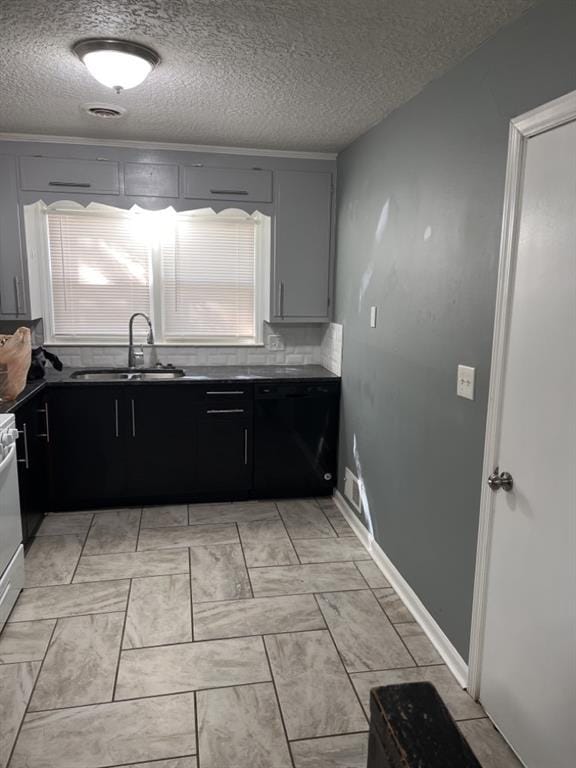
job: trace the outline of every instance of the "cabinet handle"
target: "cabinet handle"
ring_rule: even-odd
[[[47,443],[50,443],[50,435],[49,414],[49,410],[47,402],[43,409],[38,409],[38,413],[45,413],[45,433],[39,433],[37,437],[45,438]]]
[[[235,391],[208,391],[207,390],[206,395],[244,395],[244,391],[237,390]]]
[[[119,439],[119,418],[118,405],[118,401],[116,398],[114,401],[115,429],[115,437]]]
[[[80,182],[58,181],[48,181],[49,186],[62,187],[88,188],[90,188],[92,184],[85,182]]]
[[[14,280],[15,299],[16,305],[16,314],[20,314],[21,299],[20,294],[20,282],[19,278],[15,275]]]
[[[244,409],[210,409],[205,412],[208,414],[223,414],[244,413]]]
[[[249,192],[245,190],[240,190],[218,189],[210,189],[210,194],[222,195],[226,195],[245,196],[249,194]]]
[[[246,427],[244,430],[244,464],[248,466],[248,430]]]
[[[135,407],[135,403],[134,399],[131,399],[131,408],[132,430],[132,437],[135,438],[136,436],[136,428]]]
[[[19,434],[23,435],[24,439],[24,458],[16,460],[20,463],[24,463],[25,469],[29,469],[29,458],[28,445],[27,428],[27,424],[23,422],[22,429],[23,430],[19,430]]]
[[[282,317],[284,316],[284,282],[280,280],[279,287],[279,298],[278,302],[279,306],[279,316]]]

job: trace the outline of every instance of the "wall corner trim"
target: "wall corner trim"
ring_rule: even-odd
[[[376,541],[370,532],[362,525],[342,494],[337,489],[333,497],[336,504],[349,524],[362,543],[368,550],[379,568],[405,604],[428,637],[462,688],[466,688],[468,680],[468,666],[412,588],[400,573]]]

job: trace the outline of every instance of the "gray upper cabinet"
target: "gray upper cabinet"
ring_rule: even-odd
[[[76,193],[97,194],[119,194],[119,163],[112,161],[108,161],[37,157],[20,157],[20,167],[21,189],[28,191],[45,191],[49,192],[72,191]]]
[[[200,167],[184,167],[183,172],[183,198],[210,200],[226,200],[244,202],[272,202],[272,172],[265,170],[253,170],[231,169]]]
[[[0,317],[14,319],[27,314],[27,306],[24,288],[24,277],[22,235],[20,212],[17,193],[17,158],[6,156],[0,156]]]
[[[179,170],[178,165],[145,163],[125,163],[124,168],[124,176],[125,194],[129,196],[136,196],[170,198],[179,198]]]
[[[273,262],[272,305],[271,320],[275,322],[327,322],[330,317],[332,174],[324,172],[280,171],[275,173],[275,190],[276,212]]]

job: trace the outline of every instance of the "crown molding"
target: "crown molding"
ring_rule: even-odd
[[[0,132],[0,141],[31,142],[93,146],[102,146],[131,149],[143,149],[222,154],[249,156],[273,157],[314,160],[334,160],[338,157],[336,152],[315,152],[284,150],[261,149],[240,147],[231,147],[148,141],[101,139],[67,136],[40,135],[34,134]]]

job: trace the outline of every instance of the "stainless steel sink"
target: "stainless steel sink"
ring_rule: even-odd
[[[147,369],[112,368],[110,369],[86,369],[74,371],[70,377],[77,380],[92,381],[156,381],[176,379],[182,377],[186,374],[183,369],[174,368],[164,369],[159,368]]]

